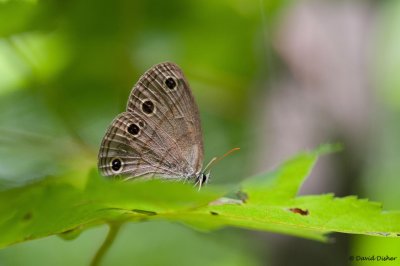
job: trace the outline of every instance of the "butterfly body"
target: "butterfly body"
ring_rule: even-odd
[[[129,97],[126,111],[118,115],[109,126],[101,144],[98,157],[98,167],[101,174],[105,176],[120,176],[125,179],[148,178],[155,178],[186,180],[193,180],[201,184],[208,179],[208,175],[202,173],[203,151],[203,144],[200,120],[198,109],[188,83],[180,68],[174,63],[166,62],[154,66],[145,72],[133,88]]]

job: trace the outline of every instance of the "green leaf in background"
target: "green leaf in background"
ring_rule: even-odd
[[[199,191],[188,184],[156,181],[142,182],[125,182],[105,180],[94,173],[90,174],[86,184],[74,185],[67,183],[62,179],[50,178],[29,186],[2,191],[0,195],[0,246],[4,247],[14,243],[43,237],[54,234],[59,234],[68,239],[77,235],[75,229],[79,231],[91,226],[107,223],[139,222],[153,220],[168,220],[183,223],[200,230],[208,230],[228,226],[276,232],[324,241],[327,233],[334,232],[396,237],[400,235],[400,211],[382,211],[380,204],[372,202],[352,196],[336,199],[332,194],[303,196],[296,197],[296,193],[314,165],[319,155],[336,147],[325,146],[317,151],[303,153],[289,160],[271,173],[247,179],[241,185],[239,191],[231,188],[211,185]],[[236,197],[222,197],[228,194],[236,191]]]

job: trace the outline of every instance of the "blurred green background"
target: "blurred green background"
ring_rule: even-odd
[[[209,1],[157,0],[143,1],[80,1],[0,0],[0,189],[24,185],[46,177],[67,177],[72,182],[81,182],[96,165],[98,147],[108,125],[115,116],[124,110],[130,90],[141,74],[153,65],[166,60],[179,64],[189,80],[201,113],[205,146],[206,161],[234,147],[241,147],[241,151],[227,158],[214,167],[211,183],[236,182],[258,172],[271,169],[278,163],[299,151],[314,147],[323,142],[341,141],[346,145],[345,151],[321,162],[312,177],[305,185],[303,193],[320,193],[333,192],[339,196],[354,194],[383,203],[385,209],[400,209],[400,178],[400,77],[397,72],[400,67],[400,1],[285,1],[271,0],[249,1],[241,0]],[[388,255],[400,257],[400,242],[396,239],[335,235],[336,243],[324,244],[295,238],[233,229],[225,229],[208,234],[196,232],[176,224],[153,222],[126,225],[104,261],[104,265],[294,265],[351,265],[348,256]],[[106,227],[90,229],[72,242],[53,237],[15,245],[0,251],[0,265],[86,265],[106,235]]]

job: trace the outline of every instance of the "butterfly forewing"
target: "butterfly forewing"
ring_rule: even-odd
[[[197,176],[201,171],[203,156],[203,144],[198,109],[184,75],[177,65],[170,63],[162,63],[153,67],[142,76],[132,90],[127,105],[127,111],[119,115],[111,124],[103,140],[99,154],[99,168],[102,174],[107,176],[118,175],[128,176],[133,178],[143,176],[158,176],[168,178],[192,178]]]

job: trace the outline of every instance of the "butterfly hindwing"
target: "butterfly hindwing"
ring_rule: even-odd
[[[162,135],[151,129],[155,124],[144,122],[141,117],[129,112],[124,112],[116,117],[107,131],[100,148],[99,157],[99,168],[102,174],[106,176],[120,175],[136,177],[154,175],[162,175],[179,176],[179,170],[181,166],[179,163],[181,158],[177,158],[175,154],[171,153],[171,147],[167,147],[163,144],[165,140]],[[152,132],[151,136],[148,132]]]

